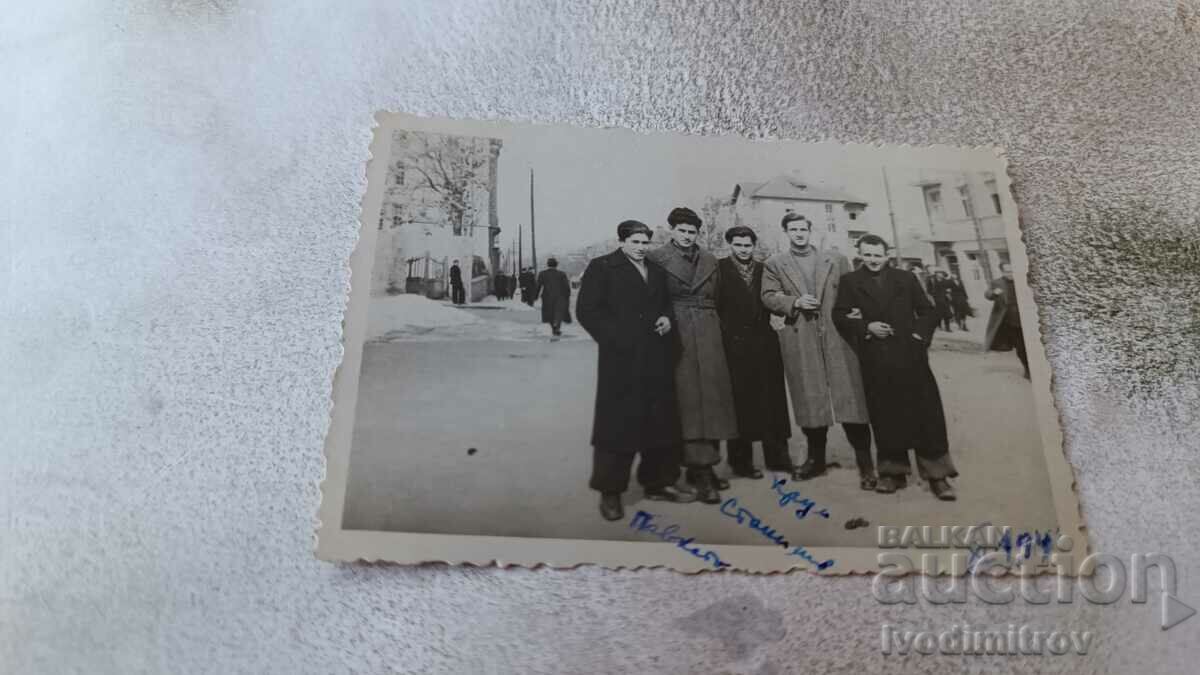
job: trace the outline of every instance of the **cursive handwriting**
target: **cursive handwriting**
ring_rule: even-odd
[[[802,497],[800,492],[796,491],[785,492],[781,487],[787,483],[786,479],[780,478],[773,481],[772,486],[779,498],[779,507],[787,507],[791,504],[797,504],[798,508],[794,512],[797,519],[803,519],[807,517],[816,504],[812,499]],[[816,514],[826,519],[830,518],[829,510],[822,508],[817,510]]]
[[[693,556],[711,564],[715,570],[731,567],[731,564],[721,560],[717,553],[711,550],[706,550],[694,545],[694,537],[683,537],[678,534],[680,527],[676,524],[672,524],[662,527],[653,520],[657,515],[638,510],[631,520],[629,526],[640,533],[644,532],[657,537],[663,541],[674,545]]]
[[[819,570],[826,569],[836,563],[832,559],[818,562],[803,546],[794,546],[780,533],[745,507],[740,506],[736,497],[730,497],[721,504],[720,509],[722,515],[736,520],[738,524],[749,527],[776,545],[788,550],[789,555],[794,555],[815,564]]]

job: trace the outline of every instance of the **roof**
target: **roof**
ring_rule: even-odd
[[[765,183],[753,182],[742,182],[735,185],[732,201],[736,202],[743,193],[748,199],[777,199],[803,201],[829,202],[866,205],[866,201],[838,191],[821,187],[812,187],[792,177],[780,175]]]

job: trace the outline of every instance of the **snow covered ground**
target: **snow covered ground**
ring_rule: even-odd
[[[460,308],[443,301],[431,300],[422,296],[407,294],[373,298],[368,309],[368,332],[365,338],[367,342],[430,342],[458,340],[542,341],[551,339],[549,326],[540,322],[540,307],[531,307],[517,300],[497,301],[492,295],[478,303],[470,304]],[[563,328],[563,340],[586,338],[586,334],[576,324],[565,324]]]
[[[418,295],[410,294],[397,295],[372,298],[368,308],[368,331],[365,337],[366,341],[388,340],[402,335],[427,333],[439,329],[459,327],[476,323],[482,323],[481,319],[470,313]]]

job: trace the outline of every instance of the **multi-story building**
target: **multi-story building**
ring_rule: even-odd
[[[918,239],[925,245],[916,249],[902,250],[901,255],[907,259],[918,258],[960,276],[970,298],[982,298],[989,279],[1000,277],[999,264],[1010,261],[1003,215],[1003,206],[994,173],[964,173],[923,171],[914,186],[921,190],[924,206],[923,227]],[[914,225],[920,218],[909,215],[908,222]]]
[[[769,252],[783,250],[789,244],[780,224],[787,213],[794,212],[803,215],[813,223],[813,244],[820,248],[838,250],[849,257],[855,240],[867,231],[863,217],[867,205],[866,201],[833,189],[810,185],[795,176],[782,175],[765,182],[741,182],[735,185],[731,200],[733,212],[733,224],[749,226],[755,230],[763,247]]]
[[[402,131],[394,136],[378,230],[371,289],[372,294],[418,293],[437,298],[447,295],[449,266],[458,259],[472,301],[480,299],[490,291],[490,275],[498,266],[497,164],[502,142],[498,139]]]

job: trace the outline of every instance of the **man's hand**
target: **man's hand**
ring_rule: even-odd
[[[813,295],[806,293],[798,297],[794,304],[794,306],[804,311],[812,311],[818,309],[820,306],[820,301]]]
[[[851,311],[847,313],[846,318],[849,319],[862,319],[863,317],[860,308],[855,307],[851,309]]]
[[[669,318],[665,316],[660,316],[656,321],[654,325],[654,330],[658,335],[662,336],[668,333],[671,329],[671,322]]]
[[[919,342],[924,342],[923,337],[915,332],[911,334],[914,339]]]
[[[878,321],[868,323],[867,327],[868,331],[876,338],[885,338],[890,337],[893,333],[892,327],[886,323]]]
[[[786,320],[783,316],[775,314],[771,314],[769,321],[772,329],[776,331],[782,330],[786,324]]]

